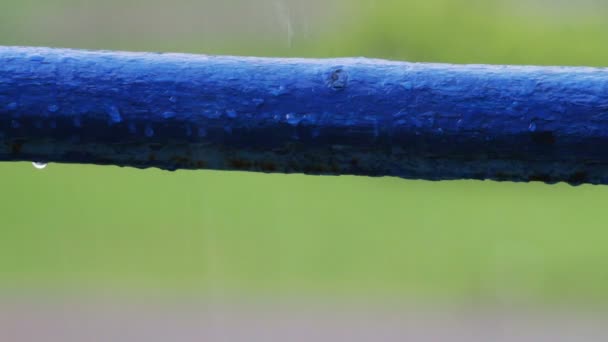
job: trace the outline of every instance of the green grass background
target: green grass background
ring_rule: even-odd
[[[128,168],[51,164],[40,172],[27,163],[1,163],[0,168],[0,288],[4,291],[159,291],[226,295],[287,296],[328,295],[332,296],[412,298],[431,301],[516,302],[608,302],[608,187],[506,183],[471,181],[432,182],[382,178],[254,174],[238,172],[137,170]],[[1,0],[0,5],[0,45],[38,45],[104,49],[146,50],[274,56],[363,56],[438,62],[583,65],[608,65],[608,27],[606,6],[590,1],[576,5],[555,1],[388,1],[341,0],[310,2],[233,1],[221,6],[211,1],[72,1]]]

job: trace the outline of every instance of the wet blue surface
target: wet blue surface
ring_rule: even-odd
[[[435,180],[460,178],[581,183],[608,183],[608,69],[572,67],[537,67],[421,64],[357,58],[341,59],[280,59],[145,53],[101,52],[40,48],[0,47],[0,160],[42,160],[52,162],[92,163],[139,167],[239,170],[328,174],[384,175]]]

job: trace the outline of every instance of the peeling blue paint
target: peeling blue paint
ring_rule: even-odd
[[[146,137],[150,137],[154,136],[155,133],[153,128],[149,124],[145,126],[144,133]]]
[[[106,107],[106,113],[108,114],[110,122],[113,123],[119,123],[123,120],[122,119],[119,109],[116,106],[112,105]]]
[[[176,113],[175,112],[167,111],[168,112],[163,112],[162,115],[163,118],[168,119],[175,117]]]
[[[18,108],[18,104],[15,102],[11,102],[7,104],[6,107],[7,110],[12,111],[16,110]]]
[[[54,113],[58,111],[59,107],[57,105],[53,104],[52,104],[48,106],[47,109],[49,112]]]
[[[286,59],[89,51],[41,48],[0,47],[0,131],[4,132],[0,146],[0,161],[19,160],[107,164],[138,167],[238,170],[318,174],[349,174],[429,179],[479,179],[608,184],[608,69],[577,67],[496,66],[410,63],[360,58],[328,59]]]
[[[237,113],[234,109],[228,109],[226,112],[227,117],[230,118],[236,118],[238,114]]]

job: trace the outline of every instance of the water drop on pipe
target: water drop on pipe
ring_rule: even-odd
[[[42,169],[46,168],[47,164],[48,163],[40,162],[32,162],[32,165],[37,169]]]

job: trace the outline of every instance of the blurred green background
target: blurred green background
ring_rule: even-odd
[[[30,163],[0,163],[0,290],[5,291],[146,291],[227,296],[325,296],[361,298],[402,298],[436,302],[533,303],[608,303],[608,187],[506,183],[471,181],[428,182],[385,178],[273,175],[236,172],[139,170],[113,167],[50,164],[45,170],[35,170]],[[411,1],[383,0],[172,1],[0,0],[0,45],[34,45],[82,48],[162,51],[269,56],[298,56],[313,57],[360,56],[431,62],[606,66],[608,62],[608,6],[601,1],[497,0],[437,0]]]

